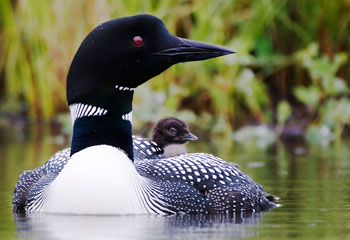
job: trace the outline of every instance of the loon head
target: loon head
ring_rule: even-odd
[[[160,73],[172,65],[181,62],[203,60],[229,54],[234,52],[228,49],[213,45],[189,40],[177,37],[171,34],[161,20],[151,15],[138,15],[134,16],[116,19],[103,23],[95,28],[83,41],[72,61],[67,80],[67,102],[70,107],[73,121],[73,134],[71,154],[93,145],[102,144],[112,145],[123,149],[132,160],[132,142],[131,117],[133,93],[136,87]]]
[[[152,131],[152,141],[156,142],[159,146],[160,147],[164,149],[164,147],[174,144],[184,144],[188,142],[189,141],[194,141],[198,139],[195,135],[190,132],[186,123],[179,119],[172,117],[166,117],[168,118],[164,118],[157,122]]]
[[[130,93],[138,86],[153,77],[159,74],[172,65],[181,62],[201,60],[220,56],[233,53],[231,50],[209,44],[192,41],[176,37],[169,32],[163,22],[156,17],[149,15],[138,15],[134,16],[116,19],[103,23],[95,28],[83,41],[76,54],[71,65],[67,80],[67,98],[68,104],[104,97],[109,98],[117,95]]]

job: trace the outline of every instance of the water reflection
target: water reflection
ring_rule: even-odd
[[[258,224],[261,218],[264,213],[247,214],[226,216],[228,215],[216,215],[212,216],[200,215],[188,216],[190,215],[173,215],[169,216],[149,215],[104,216],[86,215],[66,215],[37,213],[26,216],[21,214],[14,214],[17,226],[18,238],[23,239],[115,239],[179,239],[183,240],[188,239],[216,239],[245,238],[252,237],[257,234],[251,227]]]

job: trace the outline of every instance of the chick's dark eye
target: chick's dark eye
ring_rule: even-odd
[[[138,47],[143,45],[144,43],[143,39],[141,39],[143,38],[139,36],[135,36],[133,39],[133,44]]]
[[[173,127],[169,128],[169,131],[172,133],[176,134],[177,133],[177,129]]]

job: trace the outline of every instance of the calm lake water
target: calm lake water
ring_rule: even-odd
[[[311,145],[292,139],[289,144],[279,143],[264,150],[259,149],[253,144],[241,145],[219,138],[209,141],[197,141],[188,145],[189,151],[201,151],[210,152],[229,161],[238,163],[241,169],[259,183],[263,184],[266,191],[280,197],[280,207],[264,213],[248,215],[228,216],[159,216],[139,215],[117,216],[83,216],[73,215],[39,214],[27,216],[13,214],[11,208],[12,194],[19,174],[24,170],[31,169],[43,164],[56,151],[69,145],[68,140],[61,136],[53,136],[48,129],[20,131],[2,128],[0,132],[0,239],[138,239],[201,239],[350,239],[350,142],[334,143],[326,147],[319,145]]]

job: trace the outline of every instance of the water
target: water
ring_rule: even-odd
[[[52,136],[50,129],[45,128],[40,131],[35,130],[19,131],[8,129],[0,129],[0,239],[135,239],[287,239],[350,239],[350,142],[335,143],[330,146],[311,145],[298,141],[293,140],[290,145],[279,143],[264,150],[260,150],[252,144],[238,145],[220,138],[210,141],[197,141],[188,145],[190,151],[203,151],[210,152],[227,160],[238,163],[241,169],[256,181],[264,185],[266,191],[280,197],[280,207],[264,213],[227,216],[159,216],[139,215],[117,216],[89,216],[46,214],[35,214],[28,216],[22,214],[14,215],[11,209],[12,193],[19,175],[23,170],[32,169],[42,164],[56,151],[69,145],[68,140],[60,136]]]

